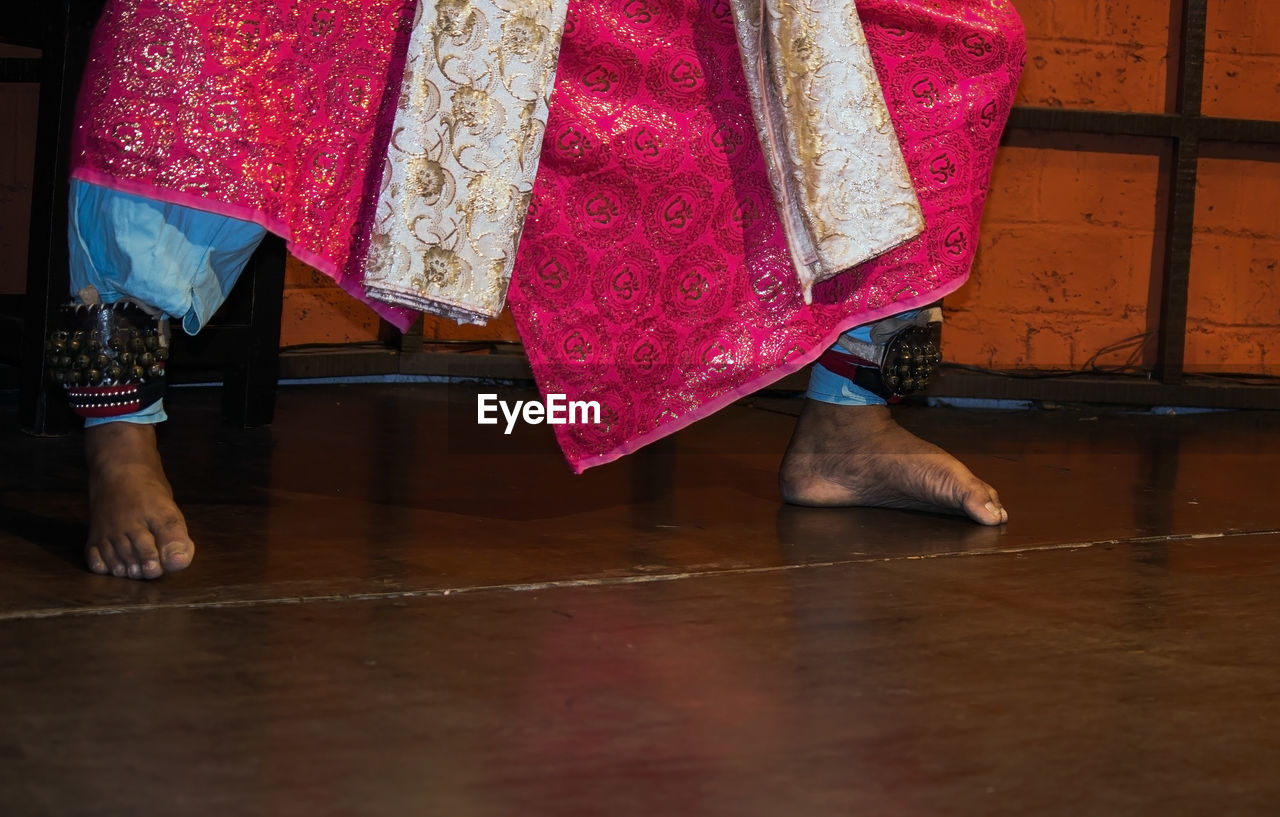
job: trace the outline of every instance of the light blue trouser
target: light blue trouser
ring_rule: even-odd
[[[888,405],[886,400],[843,376],[830,371],[819,363],[815,363],[812,368],[810,380],[806,396],[810,399],[832,404],[856,406],[869,405]],[[864,324],[845,332],[843,336],[865,343],[872,343],[872,329],[875,324]],[[900,313],[894,317],[901,319],[912,319],[919,313],[918,309]],[[846,350],[837,344],[831,347],[831,351],[844,355],[851,356]]]
[[[162,311],[166,316],[179,320],[187,333],[195,335],[222,304],[267,230],[242,220],[125,193],[73,179],[70,194],[69,235],[71,288],[73,296],[89,285],[97,289],[102,302],[111,303],[126,298]],[[884,405],[887,401],[816,363],[812,368],[807,398],[840,405]],[[167,419],[162,400],[135,413],[116,417],[86,419],[86,427],[108,422],[158,423]],[[850,329],[847,336],[870,343],[871,324]],[[846,354],[838,345],[834,350]]]
[[[253,223],[121,192],[75,180],[71,181],[68,232],[72,296],[88,286],[96,288],[102,301],[108,304],[126,298],[162,311],[166,316],[179,320],[186,333],[196,334],[224,301],[267,231]],[[116,417],[85,419],[86,427],[108,422],[157,423],[167,419],[162,400],[133,414]]]

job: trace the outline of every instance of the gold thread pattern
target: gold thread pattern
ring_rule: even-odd
[[[364,268],[364,284],[369,298],[445,316],[464,323],[482,323],[501,314],[537,168],[568,0],[426,0],[420,4],[409,45],[405,73]]]
[[[752,106],[776,202],[806,302],[811,302],[811,286],[883,253],[922,233],[924,219],[895,133],[853,0],[730,0]]]

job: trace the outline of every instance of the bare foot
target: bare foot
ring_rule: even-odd
[[[176,505],[158,453],[154,426],[124,422],[115,422],[88,428],[85,432],[85,455],[89,478],[90,521],[86,552],[88,566],[93,572],[137,579],[156,579],[165,573],[185,569],[193,559],[195,547],[189,536],[183,516]]]
[[[993,488],[978,478],[950,454],[908,432],[891,419],[887,406],[840,406],[807,399],[780,470],[780,488],[788,503],[812,506],[871,506],[936,511],[966,515],[985,526],[1007,523],[1008,516]]]

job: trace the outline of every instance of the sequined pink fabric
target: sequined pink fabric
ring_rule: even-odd
[[[96,30],[90,51],[73,146],[72,175],[85,181],[256,222],[285,237],[292,253],[335,278],[346,290],[363,299],[358,251],[364,207],[376,200],[376,190],[414,6],[413,0],[328,0],[322,3],[287,0],[110,0]],[[413,317],[407,310],[375,304],[380,314],[404,328]]]
[[[996,146],[1012,102],[1025,51],[1021,24],[1009,0],[858,0],[858,9],[928,226],[921,237],[816,287],[813,305],[806,306],[791,268],[752,123],[728,4],[715,0],[572,0],[533,204],[519,252],[509,300],[541,390],[600,402],[602,424],[555,426],[562,448],[575,471],[605,463],[701,418],[811,362],[847,328],[936,300],[962,284],[971,265]]]

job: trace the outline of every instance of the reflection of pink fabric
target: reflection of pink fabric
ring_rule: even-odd
[[[361,209],[376,198],[382,141],[392,116],[414,0],[333,0],[321,4],[280,0],[110,0],[95,33],[80,101],[72,175],[85,181],[255,222],[288,239],[290,252],[335,278],[346,290],[363,299],[359,260]],[[380,314],[404,328],[412,320],[410,311],[375,304]]]
[[[933,301],[957,288],[968,275],[998,138],[1011,106],[1024,53],[1021,24],[1008,0],[858,0],[859,12],[928,227],[922,237],[816,287],[812,306],[805,306],[791,268],[754,132],[728,4],[704,0],[571,0],[540,169],[508,299],[542,391],[601,402],[603,424],[555,427],[575,471],[607,462],[678,429],[806,364],[849,327]]]

